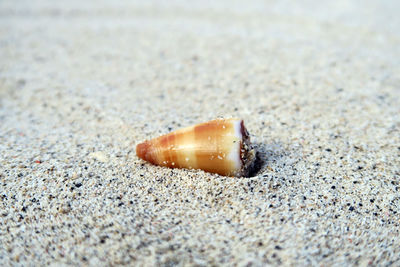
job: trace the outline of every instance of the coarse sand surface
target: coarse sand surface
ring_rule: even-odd
[[[104,266],[125,264],[137,266],[217,266],[314,265],[327,266],[359,265],[400,266],[400,1],[347,0],[329,1],[34,1],[2,0],[0,4],[0,265],[53,266],[63,265]],[[251,178],[231,178],[196,170],[172,169],[154,166],[139,159],[135,153],[135,144],[168,132],[219,117],[243,118],[260,158],[260,170]]]

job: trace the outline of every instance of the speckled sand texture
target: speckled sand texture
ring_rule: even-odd
[[[155,266],[195,265],[199,266],[330,265],[400,265],[400,1],[227,1],[60,1],[3,1],[0,8],[0,266],[62,264],[100,266],[120,264]],[[178,128],[220,117],[242,117],[260,154],[262,165],[256,177],[248,178],[229,178],[203,172],[156,167],[139,160],[135,154],[135,144]]]

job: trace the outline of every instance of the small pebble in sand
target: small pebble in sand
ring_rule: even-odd
[[[248,176],[253,167],[255,159],[255,151],[250,144],[250,139],[242,119],[218,119],[188,127],[144,142],[137,145],[136,150],[138,157],[153,164],[173,168],[201,169],[205,171],[227,176]]]
[[[108,161],[108,157],[102,152],[100,151],[96,151],[98,152],[93,152],[89,154],[89,157],[93,158],[99,161],[104,163]]]

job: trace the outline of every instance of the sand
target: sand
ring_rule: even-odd
[[[400,265],[400,184],[400,1],[340,1],[330,3],[318,1],[232,1],[159,1],[97,1],[93,3],[78,1],[0,1],[0,265],[81,265],[100,266],[126,264],[140,266],[215,266],[316,265]],[[195,170],[170,169],[150,165],[135,156],[135,144],[179,128],[221,117],[243,118],[262,159],[261,169],[252,178],[230,178]]]

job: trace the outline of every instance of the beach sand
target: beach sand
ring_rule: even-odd
[[[92,3],[79,1],[0,1],[0,265],[107,265],[166,266],[185,265],[208,266],[322,265],[400,265],[400,21],[398,1],[339,1],[330,3],[315,1],[240,1],[197,2],[175,1],[97,1]],[[154,166],[139,159],[135,153],[135,144],[180,128],[213,119],[219,117],[237,117],[243,119],[261,158],[260,170],[252,178],[230,178],[195,170],[171,169]]]

